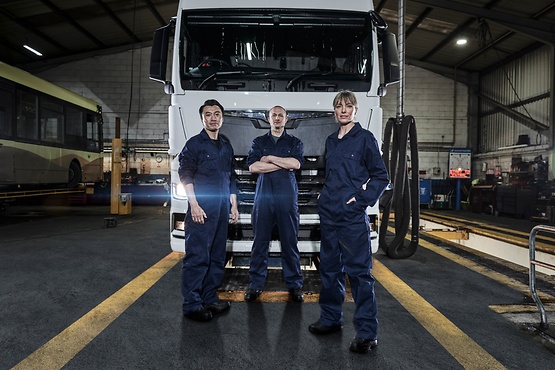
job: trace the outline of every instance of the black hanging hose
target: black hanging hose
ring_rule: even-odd
[[[385,192],[380,200],[380,205],[382,209],[382,216],[379,231],[379,245],[389,257],[396,259],[408,258],[416,252],[419,240],[419,199],[418,148],[415,121],[413,116],[404,116],[400,124],[393,118],[389,118],[384,131],[383,158],[389,173],[392,186],[392,190]],[[394,211],[395,227],[395,236],[389,245],[386,239],[391,207]],[[407,142],[410,146],[411,164],[411,177],[409,180],[407,164]],[[410,243],[405,244],[405,238],[408,232],[412,220]],[[390,160],[390,145],[392,141],[391,154]]]

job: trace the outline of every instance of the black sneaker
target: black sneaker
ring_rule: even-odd
[[[331,325],[332,326],[325,325],[320,323],[320,321],[318,321],[308,326],[308,328],[311,333],[317,335],[325,335],[334,333],[339,331],[343,328],[341,324]]]
[[[302,290],[303,289],[297,288],[295,289],[291,289],[290,288],[289,293],[293,301],[299,303],[304,301],[304,296]]]
[[[370,350],[371,350],[377,346],[377,340],[366,339],[355,337],[351,342],[349,348],[349,350],[354,352],[361,353],[366,353]]]
[[[213,315],[219,314],[224,312],[230,309],[231,303],[230,301],[224,300],[218,300],[204,307],[207,311],[208,311]]]
[[[262,291],[263,290],[252,289],[254,288],[250,288],[248,289],[247,289],[244,295],[244,300],[249,302],[254,301],[261,295]]]
[[[199,310],[190,312],[188,313],[184,313],[184,316],[192,320],[202,322],[206,322],[211,320],[212,318],[212,313],[206,309],[204,308],[200,308]]]

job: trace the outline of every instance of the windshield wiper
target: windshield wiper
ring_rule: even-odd
[[[312,71],[310,72],[305,72],[300,74],[289,80],[286,86],[286,91],[290,91],[292,86],[296,84],[298,81],[303,79],[308,76],[312,77],[333,75],[335,73],[333,72],[324,72]]]
[[[249,70],[245,71],[246,70],[241,70],[239,71],[221,71],[215,72],[203,80],[198,86],[198,90],[201,90],[204,86],[204,85],[220,76],[224,76],[245,75],[255,75],[260,76],[269,74],[266,72],[253,72]]]

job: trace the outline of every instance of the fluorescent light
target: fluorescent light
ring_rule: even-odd
[[[38,56],[43,56],[43,54],[38,51],[27,45],[23,45],[23,47],[30,51]]]
[[[467,39],[465,38],[461,38],[457,40],[456,43],[458,45],[465,45],[467,43]]]

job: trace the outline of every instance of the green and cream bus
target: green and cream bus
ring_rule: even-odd
[[[102,123],[101,108],[96,102],[48,82],[21,70],[0,62],[0,189],[6,189],[30,187],[76,187],[82,183],[92,183],[102,180],[103,173],[102,142]]]

